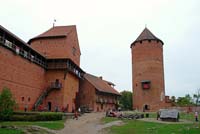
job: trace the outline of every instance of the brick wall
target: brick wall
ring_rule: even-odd
[[[79,105],[82,106],[89,106],[90,108],[94,108],[94,103],[96,103],[95,96],[96,92],[95,94],[95,88],[92,84],[87,81],[89,80],[83,79],[85,80],[81,80],[80,83],[79,97],[80,101],[79,99]]]
[[[53,81],[54,83],[57,78],[62,85],[62,88],[61,89],[57,89],[51,90],[53,91],[49,93],[49,94],[44,101],[43,107],[48,107],[48,102],[52,103],[51,104],[51,111],[55,111],[55,107],[58,107],[60,112],[63,105],[64,87],[64,71],[58,70],[48,70],[46,74],[45,73],[45,78],[47,82],[48,83],[46,83],[49,87]]]
[[[76,29],[74,26],[71,31],[72,31],[67,37],[57,38],[52,38],[40,39],[36,39],[31,42],[30,46],[37,51],[48,58],[53,58],[51,59],[58,58],[69,58],[74,61],[77,65],[80,65],[80,55],[81,55],[79,46],[78,41],[78,39]],[[73,49],[75,48],[76,49],[75,53],[73,53]]]
[[[151,40],[152,41],[144,41],[135,43],[135,45],[131,47],[132,51],[132,69],[133,83],[132,81],[133,87],[133,107],[134,109],[143,110],[144,105],[148,105],[151,111],[152,110],[157,110],[165,101],[165,94],[164,77],[163,56],[163,45],[159,42]],[[150,80],[150,89],[143,89],[141,83],[144,80]]]
[[[79,97],[79,102],[80,106],[87,106],[93,110],[95,112],[100,112],[107,111],[109,109],[116,109],[117,97],[114,95],[103,93],[105,94],[98,93],[97,95],[95,87],[89,82],[87,81],[89,80],[83,79],[85,80],[81,80],[80,84]],[[116,102],[114,104],[114,102],[112,103],[107,102],[111,99]],[[106,102],[99,102],[100,99],[105,100],[106,100],[108,101]]]
[[[64,82],[64,88],[63,101],[63,105],[64,107],[68,106],[68,111],[71,112],[72,112],[73,109],[77,109],[77,107],[75,107],[75,104],[77,100],[76,99],[77,93],[78,95],[79,85],[79,79],[73,75],[69,73],[68,73],[66,77],[66,80]]]
[[[41,67],[33,63],[28,60],[23,58],[20,56],[1,46],[0,47],[0,91],[1,91],[3,87],[8,87],[11,91],[15,99],[18,104],[20,110],[24,110],[25,105],[27,105],[29,110],[33,107],[33,105],[38,97],[41,93],[42,91],[46,89],[45,82],[45,73],[46,71]],[[24,101],[22,101],[23,96],[24,97]]]

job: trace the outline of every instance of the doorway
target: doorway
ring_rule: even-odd
[[[143,112],[147,111],[145,110],[150,110],[150,106],[146,104],[143,106]]]
[[[51,102],[48,102],[48,111],[51,111],[51,104],[52,106]]]

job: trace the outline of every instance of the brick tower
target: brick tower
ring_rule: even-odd
[[[56,90],[52,90],[48,95],[43,101],[42,103],[44,106],[48,106],[49,111],[55,110],[53,109],[57,107],[60,109],[65,109],[69,112],[74,111],[77,107],[77,98],[79,87],[79,80],[82,76],[83,70],[79,68],[80,62],[80,56],[81,54],[79,46],[77,32],[76,27],[77,26],[73,25],[71,26],[56,26],[51,28],[45,32],[29,40],[28,44],[30,44],[31,48],[32,48],[44,56],[47,60],[47,70],[45,74],[45,78],[47,86],[48,85],[52,85],[52,83],[60,83],[61,86]],[[49,87],[48,87],[45,89],[46,93],[49,89]]]
[[[142,111],[155,111],[159,109],[160,108],[164,107],[165,103],[165,94],[164,77],[163,56],[163,42],[149,31],[146,27],[143,31],[135,41],[131,44],[132,56],[132,77],[133,99],[133,108]]]

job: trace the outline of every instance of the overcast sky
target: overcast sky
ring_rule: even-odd
[[[56,25],[76,25],[82,54],[81,57],[81,67],[87,72],[104,78],[115,83],[116,87],[119,91],[126,90],[132,90],[131,59],[131,52],[130,45],[139,35],[145,27],[145,23],[150,31],[164,42],[164,56],[165,78],[165,83],[166,95],[184,96],[187,93],[193,94],[197,88],[200,88],[200,52],[200,0],[113,0],[37,0],[1,0],[0,17],[0,24],[12,32],[25,41],[47,30],[52,27],[53,21],[55,18],[57,20]]]

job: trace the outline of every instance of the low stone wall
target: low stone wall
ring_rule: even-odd
[[[184,106],[182,107],[170,107],[170,109],[177,109],[183,112],[196,112],[194,111],[200,112],[200,106]]]

